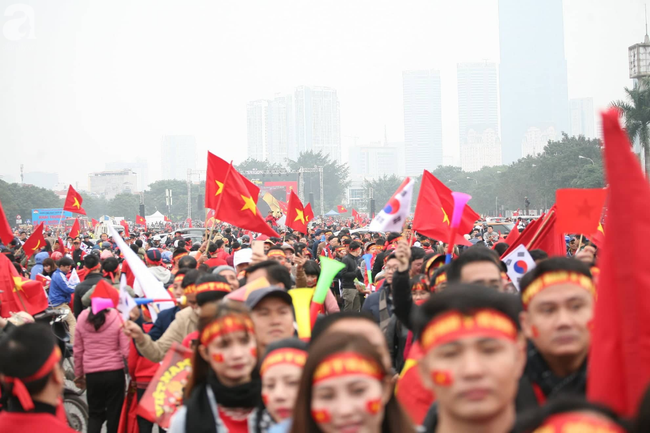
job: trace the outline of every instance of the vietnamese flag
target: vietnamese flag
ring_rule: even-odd
[[[454,201],[451,190],[433,175],[429,172],[429,182],[431,182],[437,194],[444,212],[448,219],[452,218],[454,207]],[[480,219],[480,215],[475,212],[472,208],[466,205],[463,214],[461,222],[458,228],[458,233],[462,235],[463,234],[470,233],[476,221]],[[455,244],[459,244],[458,240]],[[464,239],[461,235],[460,237]]]
[[[166,216],[164,216],[164,222],[171,222],[171,220]]]
[[[446,241],[449,239],[451,230],[450,226],[451,222],[451,216],[453,212],[453,198],[450,190],[451,204],[450,212],[445,211],[436,187],[436,183],[437,179],[428,171],[424,169],[412,226],[413,230],[427,237],[441,241]],[[454,244],[471,246],[472,244],[467,241],[462,234],[469,231],[476,220],[472,221],[469,228],[467,228],[468,220],[466,219],[468,214],[476,214],[472,209],[466,206],[461,223],[461,226],[457,232]],[[471,216],[468,218],[475,218]]]
[[[251,193],[247,186],[245,178],[236,171],[231,163],[223,181],[219,199],[215,204],[215,217],[221,220],[235,225],[245,230],[249,230],[261,233],[273,237],[280,237],[264,220],[262,216],[258,211],[256,203],[256,195]]]
[[[224,160],[208,151],[206,180],[205,207],[211,209],[217,209],[219,198],[223,191],[226,175],[228,172],[230,165]],[[242,180],[251,198],[257,203],[260,190],[255,184],[238,173]]]
[[[40,223],[36,228],[29,238],[23,244],[22,248],[28,258],[37,253],[45,246],[45,240],[43,234],[43,223]]]
[[[0,254],[0,317],[9,318],[12,312],[25,311],[31,315],[34,315],[43,311],[48,308],[48,300],[43,288],[43,284],[39,281],[27,279],[19,275],[15,267],[4,254]]]
[[[354,209],[352,209],[352,216],[354,220],[356,223],[360,223],[361,218],[360,217],[359,213]]]
[[[598,248],[602,248],[604,246],[605,236],[604,228],[602,224],[603,223],[599,223],[598,228],[591,236],[589,236],[590,241],[595,244]]]
[[[425,387],[420,374],[419,361],[424,357],[424,353],[421,349],[418,341],[414,341],[409,351],[395,388],[395,393],[396,397],[415,424],[421,425],[424,420],[431,405],[435,401],[435,396],[433,392]]]
[[[93,218],[91,220],[91,225],[93,229],[95,228],[98,223],[98,221]]]
[[[75,213],[86,215],[86,211],[81,207],[83,200],[80,194],[70,185],[68,191],[64,204],[63,210]]]
[[[125,238],[125,239],[130,237],[129,229],[129,225],[128,224],[125,220],[121,220],[119,224],[124,228],[123,238]]]
[[[344,207],[346,206],[341,205],[337,205],[337,212],[340,213],[346,213],[349,211]]]
[[[288,211],[288,204],[289,203],[278,200],[278,202],[280,209],[282,212],[282,213],[286,215]]]
[[[146,228],[146,220],[143,216],[137,215],[136,214],[135,223],[137,225],[144,225]]]
[[[304,234],[308,233],[307,232],[307,221],[305,217],[305,212],[304,207],[299,199],[292,189],[291,189],[288,204],[288,210],[286,216],[286,226]]]
[[[74,222],[68,235],[68,237],[73,238],[73,239],[79,236],[80,232],[80,225],[77,217]]]
[[[605,176],[609,185],[609,194],[606,219],[607,234],[604,238],[604,247],[600,250],[598,263],[600,270],[593,320],[587,377],[587,396],[589,400],[606,405],[623,417],[631,417],[635,415],[650,379],[650,323],[647,319],[650,308],[650,270],[644,244],[638,237],[647,230],[647,222],[650,215],[650,185],[624,131],[619,124],[619,111],[614,107],[603,113],[604,150],[603,157]]]
[[[4,245],[8,246],[10,242],[14,239],[14,235],[11,229],[11,227],[7,219],[1,203],[0,204],[0,239]]]
[[[312,210],[311,203],[307,203],[307,204],[304,209],[305,213],[305,217],[307,222],[313,220],[314,216],[314,214]]]
[[[607,194],[607,189],[598,188],[596,189],[560,189],[556,191],[557,220],[556,229],[562,235],[569,233],[582,234],[590,234],[595,232],[598,228]]]

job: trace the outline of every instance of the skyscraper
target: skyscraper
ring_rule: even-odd
[[[578,98],[569,100],[570,110],[570,120],[571,124],[570,133],[571,136],[577,136],[582,135],[589,139],[596,138],[595,129],[595,116],[593,102],[593,98]]]
[[[504,163],[511,163],[522,156],[521,150],[528,135],[540,135],[536,131],[548,131],[552,128],[558,133],[569,131],[569,122],[567,68],[564,50],[564,36],[562,0],[499,0],[500,70],[501,132]]]
[[[162,179],[187,180],[187,169],[196,169],[196,161],[197,157],[196,150],[196,141],[194,136],[188,135],[171,135],[163,137],[161,145],[161,157]]]
[[[297,149],[295,145],[295,128],[293,98],[291,95],[277,97],[267,102],[266,127],[266,145],[268,161],[272,163],[284,164],[286,158],[294,159],[297,158]]]
[[[442,164],[442,130],[441,89],[440,72],[435,70],[422,70],[418,71],[403,71],[404,124],[406,170],[406,175],[420,175],[424,169],[432,170]]]
[[[297,156],[300,152],[310,151],[317,152],[321,151],[335,161],[341,162],[340,106],[336,90],[325,87],[313,87],[299,86],[294,93],[296,136],[296,143],[297,149],[293,152]]]
[[[462,63],[457,66],[459,113],[459,138],[461,150],[461,165],[464,171],[476,171],[485,166],[492,166],[502,164],[501,145],[499,136],[498,109],[497,70],[495,63],[483,62],[481,63]]]
[[[247,131],[248,153],[248,158],[259,160],[266,160],[267,153],[266,132],[267,119],[266,121],[268,101],[264,100],[251,101],[247,105]]]

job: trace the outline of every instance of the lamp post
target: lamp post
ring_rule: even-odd
[[[590,161],[592,165],[595,165],[594,161],[593,160],[593,159],[580,155],[577,157],[580,159],[585,159]]]

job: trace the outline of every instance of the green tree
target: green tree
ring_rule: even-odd
[[[349,185],[349,168],[347,164],[338,164],[327,156],[320,152],[302,152],[296,161],[287,160],[289,171],[297,171],[300,167],[309,168],[323,166],[323,181],[325,212],[331,209],[335,209],[336,205],[342,204],[344,198],[346,194],[346,189]],[[314,194],[314,203],[313,210],[317,216],[320,212],[320,191],[319,172],[313,173],[304,173],[305,195],[305,201],[308,200],[310,192]]]
[[[650,174],[650,79],[644,78],[638,85],[631,89],[625,87],[626,100],[613,101],[612,105],[618,108],[623,112],[625,119],[625,128],[630,139],[633,142],[638,139],[641,145],[644,156],[646,174]]]
[[[134,221],[136,216],[139,212],[140,198],[139,194],[121,193],[108,202],[108,211],[110,216],[115,217],[122,217],[129,221]]]
[[[393,174],[392,176],[384,175],[377,179],[371,181],[367,180],[364,181],[365,196],[370,197],[370,189],[372,189],[372,196],[375,201],[377,211],[387,204],[387,203],[402,183],[403,179]]]
[[[89,220],[92,218],[96,219],[104,215],[108,215],[108,206],[109,202],[106,198],[94,196],[89,194],[83,194],[83,207],[86,211]]]
[[[150,215],[158,211],[169,217],[174,221],[183,220],[187,218],[188,190],[186,181],[178,180],[160,180],[149,185],[149,190],[145,192],[144,198],[146,214]],[[192,218],[203,220],[205,216],[204,203],[205,185],[205,181],[191,184],[191,192],[190,201],[192,209]],[[172,204],[168,208],[165,192],[169,188],[172,192]]]
[[[43,208],[59,208],[63,206],[63,200],[58,197],[53,191],[35,186],[15,183],[8,183],[0,180],[0,200],[9,223],[13,226],[16,216],[20,215],[23,220],[31,219],[32,209]]]

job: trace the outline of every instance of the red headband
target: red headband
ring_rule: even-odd
[[[43,378],[51,372],[56,364],[61,358],[61,353],[59,347],[55,345],[50,355],[39,369],[33,374],[24,378],[5,376],[4,381],[9,384],[13,384],[12,394],[17,397],[21,405],[25,411],[29,411],[34,408],[34,404],[28,391],[25,386],[25,383],[32,382]]]
[[[303,350],[292,348],[283,348],[275,350],[265,357],[260,368],[260,375],[263,376],[268,369],[274,366],[282,364],[288,364],[303,368],[306,361],[307,353]]]
[[[196,293],[201,293],[211,291],[227,292],[230,293],[232,289],[228,283],[221,282],[217,282],[211,281],[213,282],[207,282],[199,284],[196,288]]]
[[[273,257],[278,256],[286,258],[286,255],[284,251],[282,250],[269,250],[267,254],[267,257]]]
[[[543,274],[532,282],[524,291],[522,294],[522,303],[525,309],[527,309],[533,297],[545,289],[552,286],[562,284],[570,284],[578,286],[588,291],[592,296],[596,297],[596,291],[592,279],[581,273],[565,271],[557,271]]]
[[[312,385],[324,380],[345,375],[363,375],[380,380],[384,377],[380,366],[374,361],[355,352],[349,351],[334,354],[326,358],[319,364],[314,373],[312,383]]]
[[[422,348],[426,353],[433,348],[467,336],[476,335],[483,335],[495,338],[502,338],[515,341],[517,334],[517,329],[512,320],[504,314],[498,311],[490,309],[480,309],[470,315],[465,315],[458,311],[451,311],[436,317],[427,325],[421,336]]]
[[[213,340],[218,337],[238,331],[244,331],[251,334],[254,334],[254,327],[252,321],[247,317],[234,315],[230,315],[215,320],[206,327],[202,332],[200,338],[201,344],[205,346],[209,344]]]
[[[569,412],[551,416],[545,421],[543,425],[536,429],[533,433],[560,433],[569,432],[592,433],[624,433],[624,429],[615,423],[607,419],[603,419],[592,416],[586,413],[575,413]]]

